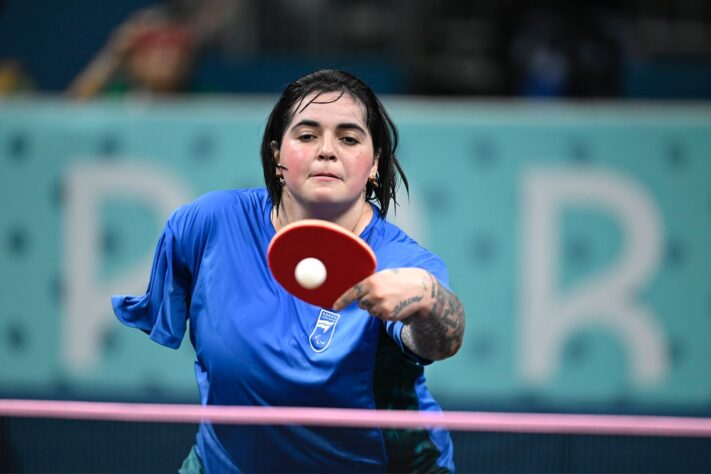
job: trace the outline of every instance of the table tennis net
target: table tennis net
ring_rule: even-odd
[[[438,418],[413,412],[391,412],[293,408],[203,407],[189,405],[133,404],[0,400],[0,472],[24,473],[35,472],[176,472],[193,445],[200,420],[226,425],[235,424],[254,427],[296,425],[328,430],[391,429],[421,429],[432,426],[449,427],[455,448],[454,459],[458,472],[700,472],[711,472],[711,420],[702,418],[474,412],[446,412]]]

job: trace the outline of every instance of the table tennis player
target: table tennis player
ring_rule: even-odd
[[[443,261],[385,219],[391,203],[396,206],[396,187],[401,180],[408,190],[407,179],[395,155],[398,140],[397,129],[373,91],[359,79],[342,71],[321,70],[289,83],[271,112],[262,139],[261,156],[266,188],[211,192],[177,209],[168,221],[158,243],[146,295],[113,297],[114,314],[126,325],[144,330],[157,343],[176,349],[180,344],[188,324],[196,353],[195,372],[202,404],[213,405],[335,407],[339,408],[441,410],[425,386],[424,366],[455,354],[461,346],[464,327],[464,310],[457,296],[449,289],[447,271]],[[454,472],[453,449],[448,431],[440,429],[407,430],[201,424],[194,445],[179,472]],[[305,218],[332,222],[363,239],[377,256],[377,271],[344,292],[329,309],[313,306],[287,292],[272,276],[265,257],[271,240],[281,228]]]

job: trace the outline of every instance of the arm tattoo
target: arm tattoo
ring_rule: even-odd
[[[464,330],[464,311],[460,301],[455,294],[448,290],[439,283],[434,276],[430,275],[432,288],[431,295],[434,300],[430,314],[419,314],[408,319],[402,333],[403,342],[414,352],[422,357],[432,360],[444,359],[455,354],[461,346]]]
[[[424,298],[421,296],[416,296],[414,297],[408,298],[399,302],[394,309],[391,315],[392,319],[396,319],[399,315],[405,308],[413,303],[421,301]]]

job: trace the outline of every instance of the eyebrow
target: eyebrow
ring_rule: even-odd
[[[337,130],[349,129],[353,129],[358,131],[367,136],[367,132],[359,125],[351,122],[341,123],[336,126]],[[292,129],[296,128],[300,126],[305,126],[317,128],[321,128],[321,124],[319,122],[312,120],[304,119],[295,124],[291,127]]]

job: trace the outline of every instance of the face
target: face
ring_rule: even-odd
[[[364,193],[367,181],[377,173],[377,160],[374,154],[372,139],[366,123],[366,111],[362,103],[349,95],[334,92],[323,94],[305,108],[297,110],[285,131],[280,148],[274,151],[277,164],[286,168],[277,168],[277,173],[283,176],[285,181],[283,199],[289,199],[309,212],[316,210],[319,206],[349,208],[364,200]],[[309,103],[313,96],[306,97],[303,103]]]

